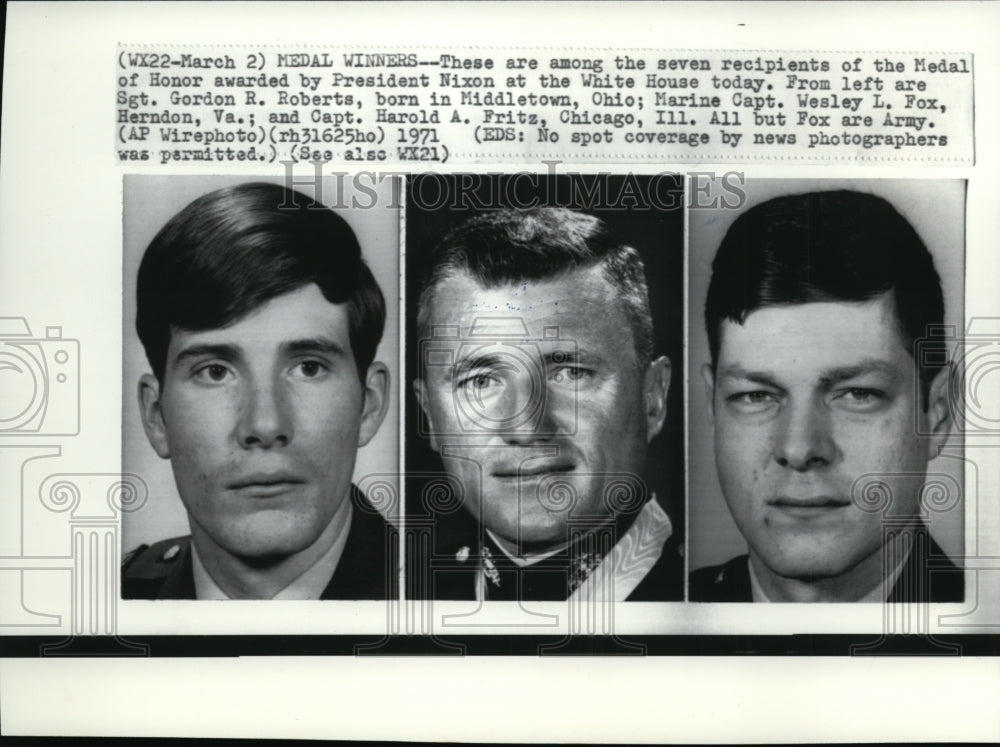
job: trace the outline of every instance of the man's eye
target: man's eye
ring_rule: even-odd
[[[293,370],[293,374],[301,378],[312,379],[322,376],[328,369],[326,365],[322,362],[317,360],[307,360],[297,363]]]
[[[837,399],[846,406],[856,410],[868,410],[876,408],[886,400],[886,394],[880,390],[868,388],[856,388],[845,389],[837,395]]]
[[[460,387],[477,392],[483,392],[493,387],[499,386],[502,382],[497,376],[487,373],[478,373],[467,377],[458,383]]]
[[[727,397],[727,402],[744,411],[757,411],[762,410],[777,402],[778,398],[776,394],[768,391],[756,390],[754,391],[738,392]]]
[[[197,369],[194,373],[195,379],[204,383],[224,383],[232,374],[231,370],[222,364],[209,364]]]
[[[575,383],[585,380],[593,375],[593,371],[577,366],[562,366],[554,370],[552,377],[556,383]]]

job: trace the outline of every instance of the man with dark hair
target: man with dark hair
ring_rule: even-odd
[[[669,518],[644,482],[648,445],[664,426],[671,365],[666,356],[654,357],[652,320],[642,261],[635,250],[617,240],[600,219],[559,207],[484,212],[462,223],[433,247],[419,301],[419,368],[414,386],[431,446],[440,455],[452,489],[471,519],[468,536],[437,544],[430,588],[413,589],[415,595],[486,600],[590,600],[597,601],[679,599],[683,596],[683,572]]]
[[[930,253],[910,224],[883,198],[852,191],[828,191],[774,198],[747,211],[732,224],[716,254],[704,312],[712,362],[703,366],[720,483],[731,514],[749,546],[749,555],[691,573],[689,592],[693,601],[959,601],[962,597],[962,576],[928,534],[919,505],[928,463],[948,438],[950,425],[943,329],[944,307],[940,281]],[[918,340],[924,354],[913,352]]]
[[[153,373],[142,375],[137,392],[146,435],[159,457],[170,459],[178,491],[187,511],[192,535],[137,548],[123,563],[123,597],[148,599],[368,599],[394,596],[396,570],[386,561],[390,527],[351,481],[357,450],[374,436],[386,414],[390,373],[374,359],[385,321],[385,301],[350,227],[342,218],[304,195],[274,184],[251,183],[218,190],[192,201],[161,229],[144,253],[137,280],[137,329]]]

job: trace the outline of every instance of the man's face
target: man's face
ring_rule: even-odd
[[[172,331],[162,389],[147,374],[140,386],[147,435],[160,456],[170,458],[177,486],[196,538],[203,535],[231,554],[243,557],[286,556],[308,548],[329,524],[337,508],[348,498],[357,449],[372,437],[381,420],[380,401],[366,403],[368,389],[361,385],[351,350],[346,306],[328,303],[314,283],[270,300],[228,327],[198,332]]]
[[[599,267],[571,272],[556,279],[486,289],[465,273],[457,273],[437,285],[429,325],[452,325],[458,337],[435,336],[423,341],[421,370],[416,389],[430,428],[432,446],[440,453],[446,470],[463,492],[466,506],[489,530],[514,543],[555,541],[566,537],[566,524],[572,519],[600,520],[612,515],[604,496],[606,486],[623,475],[643,475],[648,441],[662,428],[670,364],[663,358],[651,365],[638,363],[630,326],[613,290]]]
[[[917,437],[931,419],[942,426],[948,409],[935,394],[928,413],[918,403],[915,362],[899,331],[891,296],[886,296],[863,303],[820,302],[760,309],[749,314],[743,325],[723,320],[720,329],[720,347],[714,384],[709,366],[705,369],[714,420],[717,469],[726,501],[752,552],[771,571],[787,578],[811,579],[837,577],[880,552],[885,515],[915,516],[930,450],[947,436],[946,427],[938,440]],[[885,513],[864,511],[852,501],[852,485],[862,477],[869,486],[876,480],[888,484],[893,498]],[[860,482],[854,496],[865,492]]]

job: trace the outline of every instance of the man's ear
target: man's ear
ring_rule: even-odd
[[[714,424],[714,373],[711,365],[707,363],[702,366],[701,371],[702,376],[706,389],[706,397],[705,402],[709,424]]]
[[[413,383],[414,393],[420,407],[426,419],[427,427],[429,435],[430,446],[435,452],[439,452],[439,444],[437,440],[435,427],[434,427],[425,384],[421,378],[416,378]]]
[[[666,356],[661,356],[650,363],[645,373],[644,388],[644,409],[647,427],[647,441],[651,441],[662,429],[667,415],[667,395],[671,378],[671,362]]]
[[[359,433],[359,447],[364,446],[373,438],[379,429],[387,413],[389,402],[389,389],[391,381],[391,376],[385,364],[379,361],[374,361],[368,368],[363,386],[363,405]]]
[[[949,393],[949,382],[952,371],[951,364],[942,367],[934,377],[928,390],[926,411],[928,430],[931,434],[929,448],[929,458],[936,457],[949,438],[952,426],[952,414]]]
[[[140,377],[137,390],[140,413],[145,433],[150,444],[156,453],[162,458],[166,459],[170,457],[167,434],[162,412],[160,397],[160,384],[157,378],[151,374],[147,373]]]

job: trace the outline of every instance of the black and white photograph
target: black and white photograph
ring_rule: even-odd
[[[693,413],[690,452],[690,601],[701,602],[961,602],[964,576],[951,559],[963,555],[963,451],[952,424],[959,371],[950,362],[962,341],[965,183],[961,181],[748,180],[746,204],[740,210],[690,212],[690,408]]]
[[[432,537],[412,540],[415,548],[430,548],[408,566],[408,597],[486,601],[680,601],[683,597],[683,450],[682,347],[683,295],[682,186],[678,175],[491,175],[416,176],[409,183],[407,209],[407,380],[413,382],[406,417],[407,526],[425,526]]]
[[[1000,138],[1000,4],[976,2],[407,2],[100,3],[11,0],[0,5],[4,33],[0,162],[0,734],[5,737],[229,738],[456,743],[1000,743],[1000,292]]]
[[[307,185],[310,195],[273,179],[135,177],[124,180],[124,338],[123,469],[145,480],[149,495],[144,505],[129,514],[123,528],[122,598],[127,599],[388,599],[398,592],[396,501],[374,506],[363,490],[373,474],[382,488],[397,473],[398,211],[390,207],[392,184],[387,181],[372,198],[331,179]],[[324,197],[343,207],[337,211],[322,202]]]

